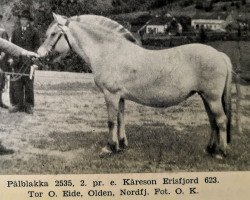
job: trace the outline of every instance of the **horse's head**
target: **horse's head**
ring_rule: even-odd
[[[70,49],[71,49],[71,45],[67,35],[69,30],[68,27],[69,20],[67,18],[53,13],[54,20],[50,25],[46,33],[46,37],[44,42],[37,51],[40,56],[43,57],[49,56],[53,58],[54,61],[57,61],[66,56]]]

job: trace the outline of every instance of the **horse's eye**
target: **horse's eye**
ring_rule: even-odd
[[[54,32],[50,34],[52,35],[51,36],[53,37],[57,34]]]

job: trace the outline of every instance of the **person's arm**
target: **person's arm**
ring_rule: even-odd
[[[39,55],[33,52],[29,51],[26,50],[12,43],[1,38],[0,39],[0,47],[1,51],[2,51],[11,55],[12,56],[17,57],[21,56],[32,57],[39,57]]]

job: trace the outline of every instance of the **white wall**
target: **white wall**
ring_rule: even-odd
[[[196,29],[196,25],[202,26],[201,25],[205,26],[203,27],[207,29],[216,30],[223,29],[223,25],[225,24],[225,20],[213,20],[197,19],[193,19],[191,22],[191,26],[195,29]]]
[[[165,25],[166,26],[162,25],[147,25],[146,29],[146,33],[149,34],[151,29],[155,29],[155,32],[158,33],[165,33],[165,29],[168,27]]]

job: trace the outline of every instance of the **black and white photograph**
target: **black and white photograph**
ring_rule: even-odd
[[[244,0],[20,0],[0,0],[0,175],[118,174],[131,173],[206,172],[239,172],[250,171],[250,23],[250,0]]]

